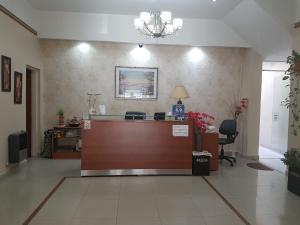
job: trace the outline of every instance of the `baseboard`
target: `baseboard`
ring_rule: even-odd
[[[236,154],[240,157],[245,159],[250,160],[258,161],[259,159],[259,155],[250,156],[246,155],[244,155],[241,153],[237,152]]]
[[[19,167],[20,166],[21,166],[25,165],[28,161],[28,159],[25,159],[19,162],[20,163],[10,164],[6,165],[6,166],[3,171],[0,171],[0,176],[2,176],[9,172],[10,171]]]
[[[4,175],[8,172],[8,169],[5,168],[3,171],[0,171],[0,177]]]

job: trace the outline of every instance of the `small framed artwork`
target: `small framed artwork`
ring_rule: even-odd
[[[5,92],[11,92],[11,58],[6,56],[3,56],[2,54],[1,61],[1,81],[2,91]]]
[[[123,99],[146,100],[153,100],[157,99],[158,91],[157,87],[158,77],[158,68],[136,67],[127,67],[115,66],[115,97],[118,99]]]
[[[16,72],[14,72],[14,103],[17,104],[22,104],[22,73]]]

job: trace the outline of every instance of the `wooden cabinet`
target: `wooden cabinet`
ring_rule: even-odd
[[[218,169],[219,155],[218,146],[218,142],[219,134],[217,133],[204,133],[202,139],[202,149],[207,151],[211,153],[212,155],[212,157],[210,161],[210,170],[214,171]]]
[[[56,159],[72,159],[81,158],[81,128],[79,127],[54,127],[53,129],[52,142],[52,157]]]

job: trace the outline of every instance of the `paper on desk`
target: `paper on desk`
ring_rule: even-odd
[[[203,151],[199,152],[198,151],[194,151],[192,152],[193,156],[207,156],[212,157],[212,154],[211,153],[207,151]]]
[[[206,131],[207,133],[211,133],[215,132],[216,127],[214,126],[207,126],[207,130]]]

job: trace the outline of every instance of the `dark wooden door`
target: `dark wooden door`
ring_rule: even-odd
[[[32,128],[32,87],[31,83],[32,79],[32,74],[31,70],[27,69],[26,70],[26,127],[27,137],[27,141],[28,157],[31,157],[31,153],[32,151],[31,146],[32,146],[31,142]]]

